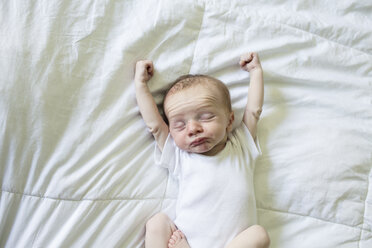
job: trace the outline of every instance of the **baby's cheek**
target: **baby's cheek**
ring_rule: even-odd
[[[176,144],[180,149],[185,150],[186,148],[187,147],[185,142],[183,138],[179,136],[175,136],[177,137],[173,137],[174,140]]]
[[[224,131],[221,127],[220,125],[214,125],[209,129],[210,131],[210,135],[214,136],[216,138],[224,135]]]

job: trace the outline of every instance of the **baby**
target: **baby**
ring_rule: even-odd
[[[242,247],[269,247],[270,240],[264,228],[256,224],[256,206],[253,185],[254,160],[261,154],[256,138],[257,123],[261,114],[263,102],[263,73],[258,55],[254,52],[242,55],[239,63],[242,69],[250,72],[250,86],[247,103],[242,123],[233,131],[232,126],[234,119],[229,92],[226,86],[220,81],[212,77],[201,75],[186,75],[177,79],[165,96],[163,108],[169,124],[164,121],[148,88],[147,83],[154,74],[154,68],[152,62],[147,60],[137,62],[135,76],[136,97],[141,114],[147,126],[154,137],[157,144],[155,153],[156,163],[168,169],[170,174],[179,180],[179,192],[176,208],[176,216],[174,223],[165,213],[159,213],[152,217],[146,224],[145,247],[166,248],[182,248],[193,247],[197,248]]]

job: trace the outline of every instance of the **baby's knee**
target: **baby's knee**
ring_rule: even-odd
[[[162,213],[157,213],[146,222],[146,232],[150,232],[155,234],[159,234],[170,231],[168,230],[173,228],[172,227],[171,224],[172,222],[168,216],[166,214]]]
[[[269,236],[267,232],[262,226],[258,225],[254,225],[250,227],[251,231],[252,231],[256,234],[255,235],[256,238],[254,243],[255,243],[254,247],[261,248],[268,248],[270,245],[270,240]]]

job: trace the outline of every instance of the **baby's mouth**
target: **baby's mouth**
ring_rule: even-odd
[[[206,143],[204,142],[208,139],[204,138],[198,138],[196,139],[192,142],[191,142],[190,146],[194,146],[192,147],[200,145],[204,143]]]

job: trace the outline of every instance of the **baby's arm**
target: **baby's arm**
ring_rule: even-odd
[[[245,124],[249,130],[253,138],[256,139],[257,128],[257,124],[262,111],[263,102],[264,96],[264,92],[263,73],[259,58],[257,53],[249,53],[242,55],[240,61],[240,65],[242,69],[248,71],[250,74],[250,88],[248,94],[248,101],[246,106],[244,115],[243,120]]]
[[[154,137],[157,142],[159,149],[162,150],[163,148],[169,132],[168,126],[164,121],[158,111],[157,106],[148,88],[147,83],[153,75],[154,71],[153,63],[148,60],[144,60],[136,62],[135,75],[135,83],[137,104],[138,104],[142,117],[145,123]]]

